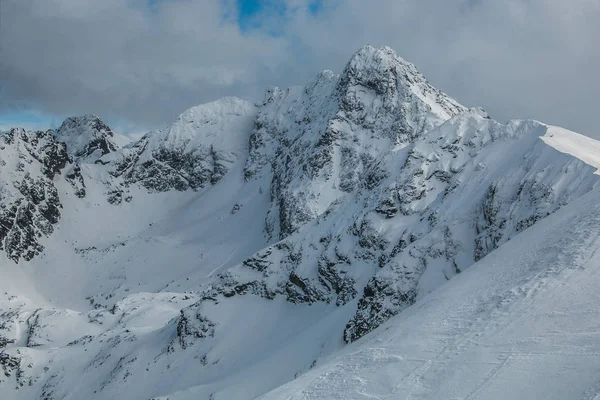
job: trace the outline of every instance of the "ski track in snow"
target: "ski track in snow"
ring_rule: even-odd
[[[231,259],[233,256],[233,251],[232,251],[228,258],[221,264],[213,270],[207,275],[205,276],[208,278],[212,276],[218,271],[224,267]]]

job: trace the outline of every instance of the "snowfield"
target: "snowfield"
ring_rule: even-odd
[[[392,49],[366,46],[354,54],[341,74],[325,70],[304,87],[267,89],[263,103],[256,104],[230,97],[189,109],[165,130],[151,132],[131,144],[93,115],[67,119],[57,131],[31,132],[16,128],[0,135],[0,400],[101,399],[239,400],[256,399],[527,399],[600,400],[600,295],[599,288],[600,141],[535,121],[496,122],[481,108],[468,108],[431,86],[413,65],[397,56]]]

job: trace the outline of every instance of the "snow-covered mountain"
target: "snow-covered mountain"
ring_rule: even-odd
[[[1,399],[254,399],[415,398],[424,399],[524,398],[593,399],[600,393],[596,311],[600,301],[594,289],[598,243],[594,227],[598,217],[600,142],[538,121],[494,122],[483,109],[465,107],[429,84],[418,70],[389,49],[366,46],[354,55],[340,75],[325,70],[304,87],[270,88],[259,105],[230,97],[186,110],[168,129],[148,133],[137,142],[127,143],[94,115],[67,119],[57,131],[29,132],[16,128],[0,137],[0,370]]]
[[[80,117],[73,117],[65,120],[55,133],[56,140],[66,144],[70,154],[75,161],[84,162],[93,162],[102,156],[111,152],[115,152],[119,147],[129,142],[126,137],[113,133],[111,129],[98,117],[94,115],[87,115]]]

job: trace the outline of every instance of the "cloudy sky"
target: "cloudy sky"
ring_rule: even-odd
[[[419,68],[432,83],[467,106],[484,106],[495,119],[534,118],[600,138],[600,0],[174,0],[0,0],[0,128],[12,125],[55,126],[66,116],[93,112],[127,134],[166,125],[188,107],[227,95],[259,100],[266,87],[302,84],[322,69],[340,71],[354,51],[364,44],[388,45]]]

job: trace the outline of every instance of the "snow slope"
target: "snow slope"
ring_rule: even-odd
[[[600,222],[600,191],[594,190],[524,232],[486,257],[464,273],[423,298],[370,335],[323,361],[321,365],[294,381],[266,395],[260,399],[507,399],[596,399],[600,394],[600,355],[599,351],[600,295],[597,289],[600,284],[600,238],[597,227]]]
[[[552,388],[556,398],[583,399],[598,368],[593,357],[578,356],[583,347],[594,356],[594,314],[595,296],[591,291],[595,278],[584,260],[596,247],[594,200],[598,198],[598,141],[535,121],[496,122],[480,109],[468,109],[429,84],[416,68],[389,49],[366,46],[354,55],[340,75],[325,70],[304,87],[269,88],[261,105],[230,97],[189,109],[166,130],[150,132],[136,142],[122,146],[113,140],[117,135],[94,115],[68,119],[58,131],[28,132],[19,129],[2,136],[0,155],[0,359],[0,399],[167,399],[346,398],[485,398],[525,386],[521,393],[539,398]],[[557,386],[572,379],[584,391],[556,389],[539,376],[545,372]],[[508,376],[511,365],[539,375]],[[591,284],[575,291],[579,278]],[[532,327],[522,321],[536,319]]]

